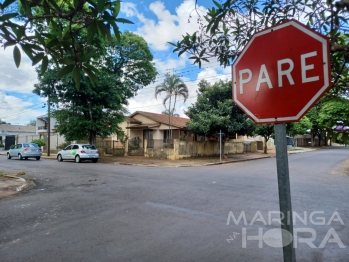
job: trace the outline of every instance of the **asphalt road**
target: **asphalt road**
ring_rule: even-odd
[[[0,261],[193,261],[282,261],[282,248],[278,247],[279,225],[275,211],[279,211],[275,158],[264,159],[247,162],[217,166],[180,168],[170,167],[144,167],[86,163],[60,162],[52,160],[9,160],[0,155],[0,170],[26,171],[38,186],[29,191],[13,197],[0,200]],[[296,253],[297,261],[349,261],[349,148],[340,148],[290,155],[289,160],[293,210],[298,214],[295,227],[299,229]],[[229,213],[237,219],[240,214],[245,214],[246,223],[242,217],[237,226]],[[251,240],[253,236],[259,236],[259,240]],[[310,237],[314,239],[305,243]]]

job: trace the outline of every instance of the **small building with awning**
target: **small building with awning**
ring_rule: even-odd
[[[148,147],[158,146],[156,144],[161,144],[168,143],[169,145],[173,144],[173,139],[177,139],[186,140],[192,141],[193,139],[186,126],[186,123],[190,120],[187,118],[172,116],[167,115],[141,111],[137,111],[127,117],[125,121],[120,125],[131,142],[132,141],[139,142],[139,146],[143,148],[143,143],[144,139],[148,139]],[[172,133],[172,136],[169,134]]]

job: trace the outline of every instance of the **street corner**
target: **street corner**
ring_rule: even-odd
[[[11,174],[7,172],[3,171],[0,171],[0,199],[16,195],[17,194],[24,192],[35,186],[34,182],[24,178],[26,174],[25,172],[19,172],[15,174]]]

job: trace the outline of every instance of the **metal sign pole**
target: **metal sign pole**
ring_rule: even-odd
[[[292,209],[291,202],[290,183],[289,176],[288,157],[287,153],[286,132],[286,126],[283,122],[283,124],[275,124],[274,126],[275,142],[276,156],[277,172],[278,182],[279,200],[281,224],[282,238],[283,248],[284,262],[296,262],[295,250],[293,240],[293,228]]]
[[[219,135],[220,133],[220,161],[222,161],[222,151],[221,146],[222,136],[221,129]]]

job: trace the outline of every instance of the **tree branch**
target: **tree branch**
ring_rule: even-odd
[[[331,50],[329,51],[333,52],[344,51],[349,51],[349,45],[343,45],[333,44],[331,46]]]

